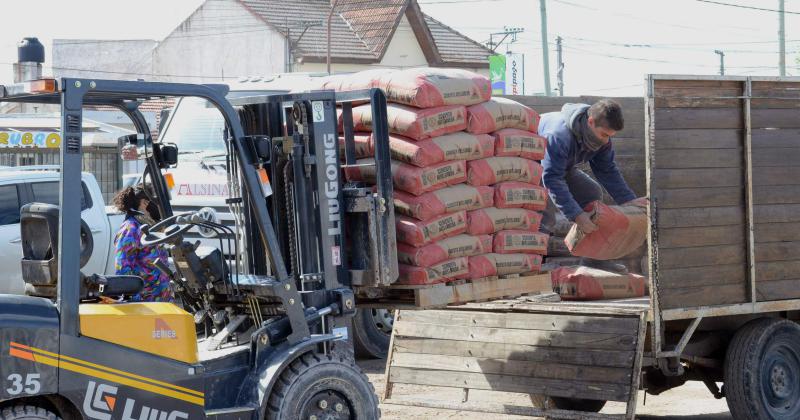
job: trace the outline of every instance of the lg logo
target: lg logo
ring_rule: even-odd
[[[117,396],[118,388],[107,384],[98,384],[91,380],[88,384],[83,404],[83,410],[87,417],[97,420],[111,420],[117,404]],[[188,420],[189,416],[188,413],[177,411],[163,411],[142,405],[138,411],[135,399],[127,398],[123,409],[122,420]]]
[[[91,418],[98,420],[111,420],[111,414],[114,410],[116,402],[117,387],[112,386],[105,384],[101,384],[97,385],[94,381],[90,381],[88,385],[86,395],[83,404],[83,410],[85,414]]]

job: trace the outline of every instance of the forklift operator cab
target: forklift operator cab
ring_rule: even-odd
[[[269,153],[264,151],[264,136],[245,136],[234,107],[225,99],[227,86],[75,79],[63,78],[0,87],[0,102],[22,102],[61,105],[62,130],[60,206],[32,202],[21,209],[23,252],[22,266],[27,296],[0,295],[0,420],[31,418],[155,420],[206,419],[371,419],[380,417],[373,388],[348,354],[338,350],[347,332],[338,327],[355,312],[353,291],[325,278],[324,289],[298,291],[298,278],[288,273],[270,213],[265,186]],[[157,267],[168,273],[183,309],[171,303],[140,303],[123,301],[142,290],[142,279],[135,276],[114,276],[80,272],[92,250],[91,233],[80,215],[80,172],[82,165],[82,108],[87,105],[112,105],[129,115],[139,134],[133,140],[146,151],[148,190],[164,218],[153,226],[141,225],[143,246],[164,245],[175,262],[175,273],[163,264]],[[137,107],[142,101],[169,97],[200,97],[215,105],[226,119],[229,183],[238,196],[228,200],[237,220],[235,230],[193,214],[173,215],[162,170],[175,165],[177,150],[151,141],[149,128]],[[218,248],[201,247],[184,239],[185,232],[198,226],[234,235],[237,259],[227,262]],[[335,121],[335,98],[333,92],[323,94],[327,121]],[[103,297],[122,298],[117,304],[98,303]],[[296,107],[311,109],[301,96]]]

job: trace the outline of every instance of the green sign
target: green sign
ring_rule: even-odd
[[[489,57],[490,71],[490,77],[492,88],[492,95],[501,95],[505,94],[506,88],[506,56],[498,54]]]

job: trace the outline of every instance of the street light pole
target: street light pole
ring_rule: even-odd
[[[724,57],[725,55],[723,51],[719,50],[715,50],[714,52],[720,56],[720,75],[724,75],[725,74],[724,63]]]

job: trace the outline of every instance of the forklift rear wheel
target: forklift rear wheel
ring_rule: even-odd
[[[307,353],[294,361],[284,371],[278,379],[269,400],[267,420],[301,420],[326,419],[334,420],[355,419],[380,419],[377,396],[371,383],[351,359],[315,353]]]
[[[387,309],[373,308],[362,308],[357,311],[353,319],[353,344],[356,356],[362,359],[369,358],[378,359],[387,357],[393,323],[393,312]]]
[[[596,413],[602,410],[606,403],[606,401],[585,399],[558,397],[552,397],[541,395],[532,394],[530,397],[534,406],[541,409],[550,408],[550,409],[555,408],[563,410],[590,412]]]
[[[758,420],[767,419],[800,419],[800,325],[792,321],[774,318],[760,318],[747,323],[736,332],[727,349],[724,371],[724,380],[727,402],[733,418]]]
[[[17,405],[2,409],[0,412],[0,420],[60,420],[62,419],[50,411],[43,408],[29,405]]]

